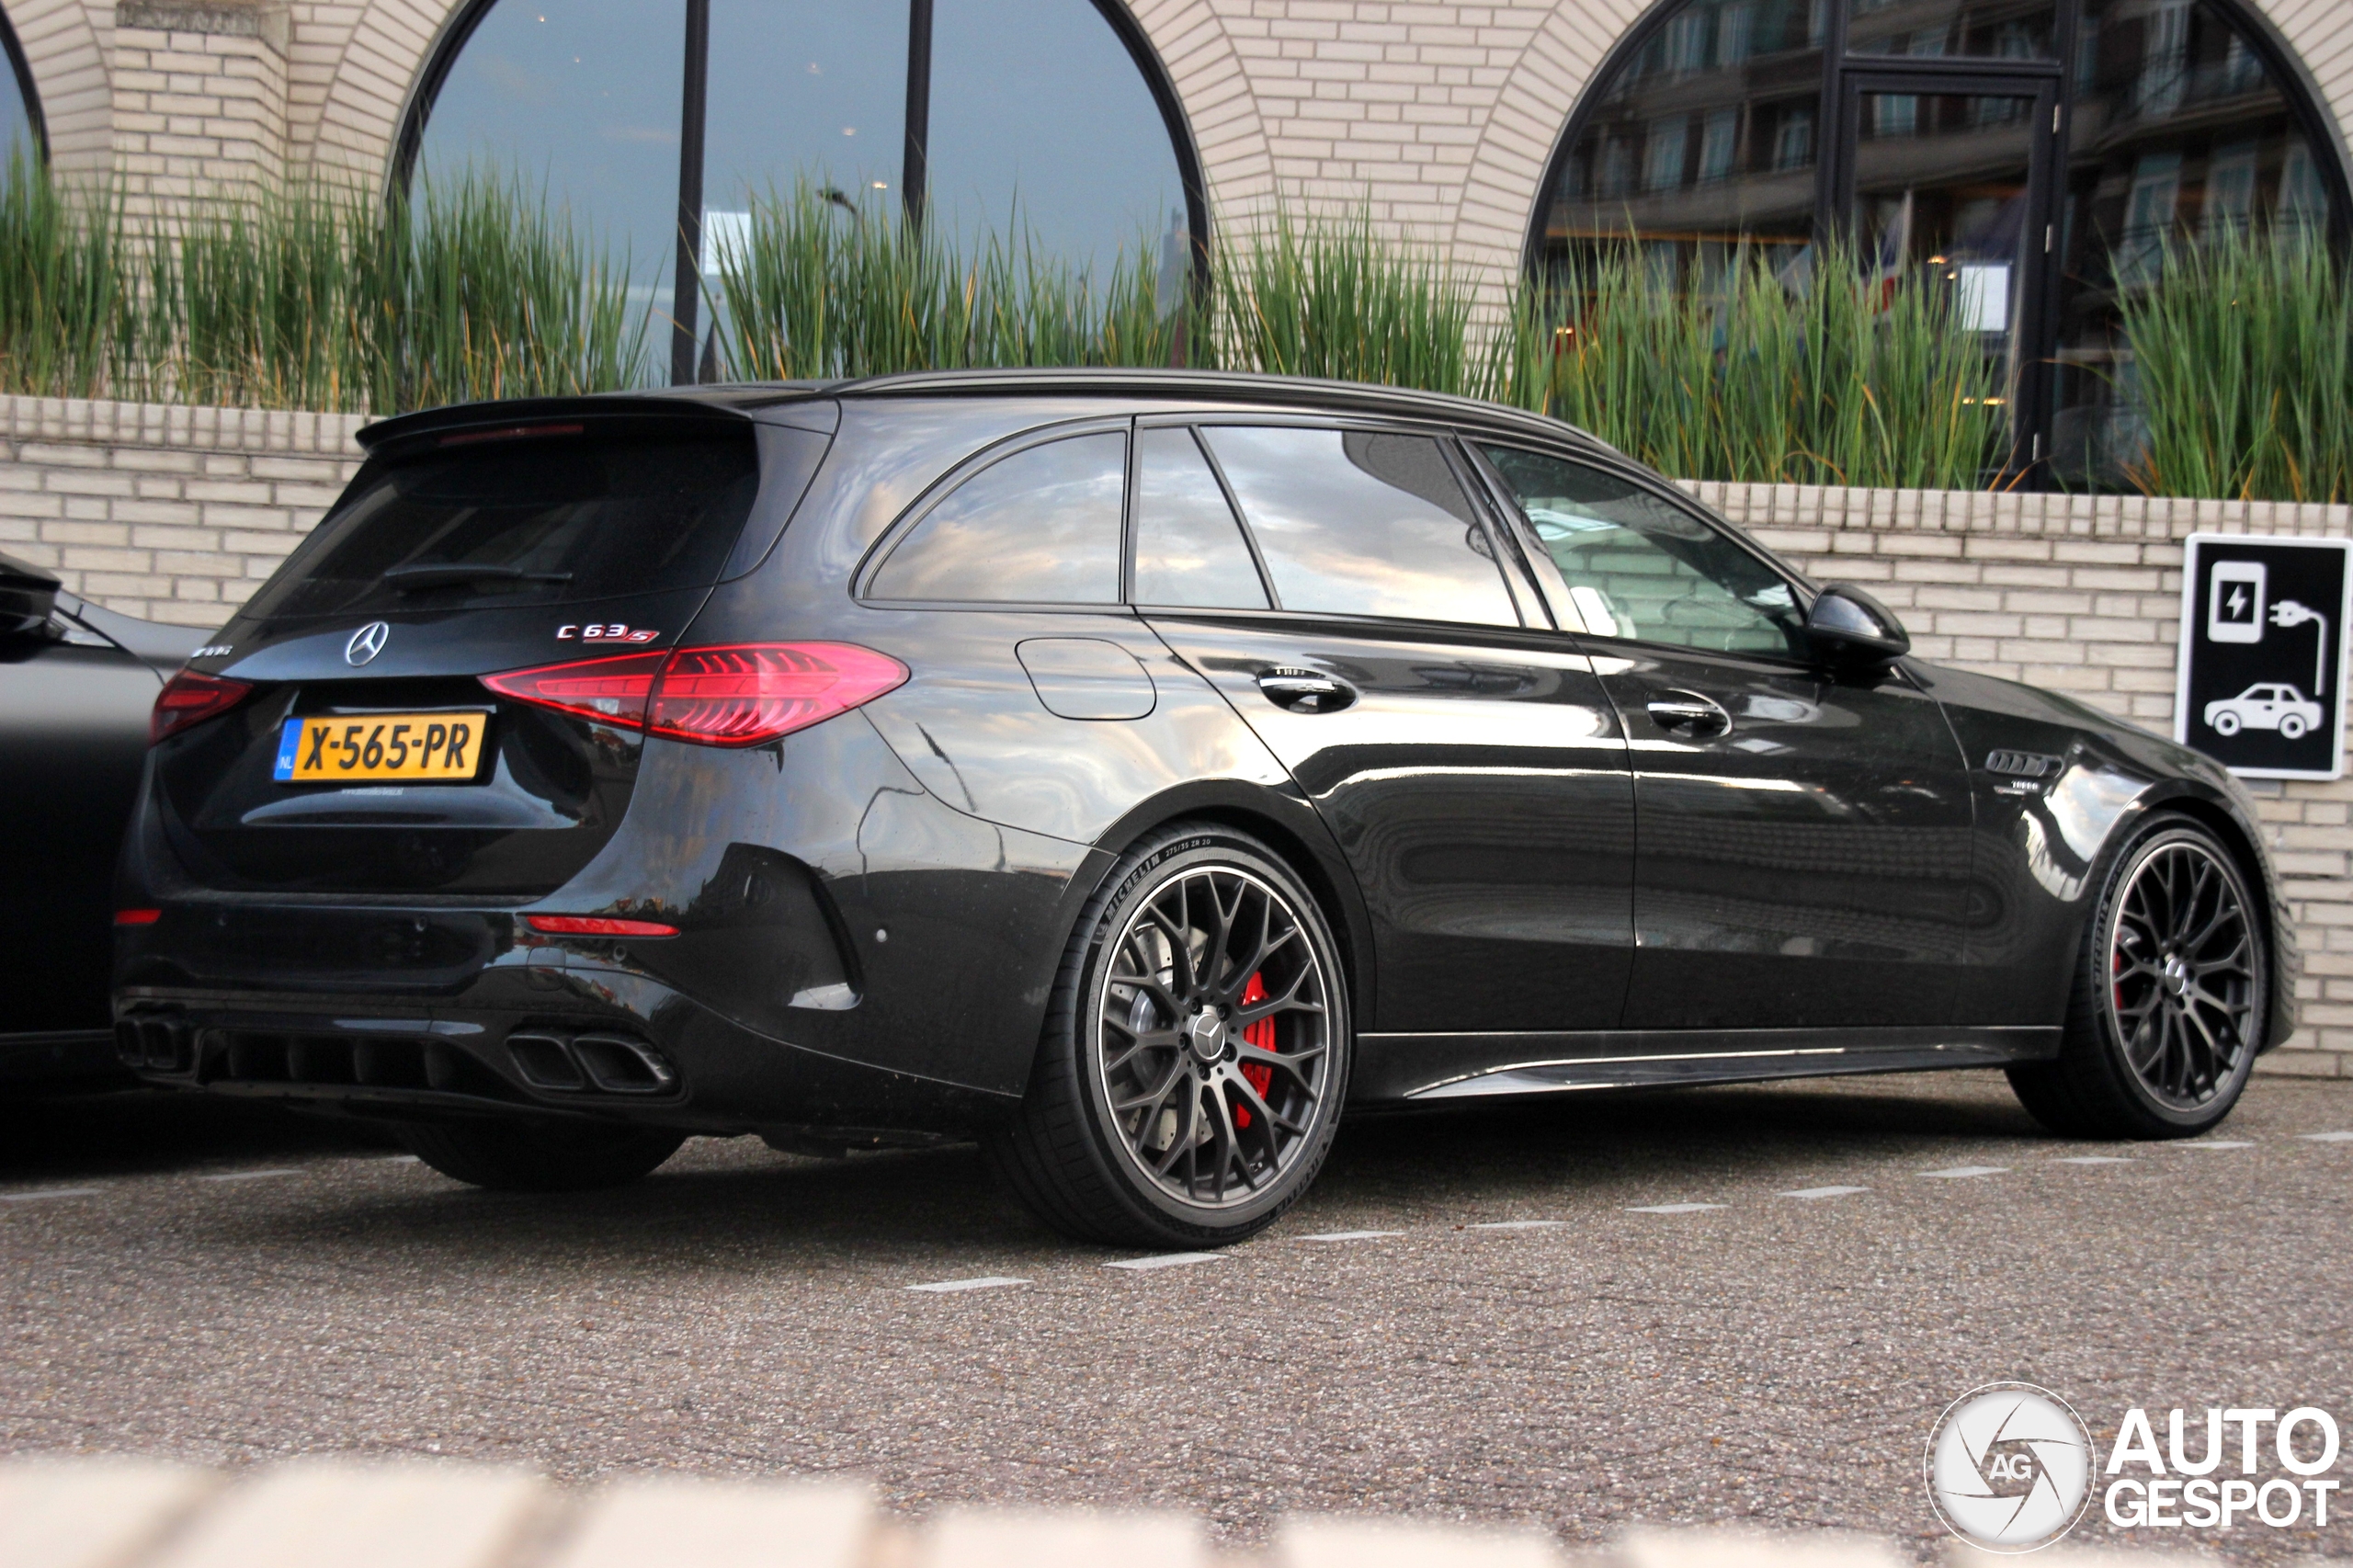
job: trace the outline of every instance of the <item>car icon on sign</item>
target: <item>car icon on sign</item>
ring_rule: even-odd
[[[2286,740],[2296,741],[2324,722],[2324,710],[2318,703],[2306,699],[2295,686],[2278,683],[2257,683],[2234,698],[2209,702],[2204,710],[2204,722],[2218,734],[2229,738],[2244,729],[2275,730]]]

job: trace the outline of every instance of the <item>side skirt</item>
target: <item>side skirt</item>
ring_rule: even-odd
[[[1364,1034],[1358,1036],[1352,1100],[1360,1103],[1397,1103],[1552,1093],[1606,1087],[1678,1085],[2003,1065],[2053,1058],[2061,1046],[2059,1028],[2022,1027],[1927,1027],[1731,1030],[1632,1030],[1443,1034]]]

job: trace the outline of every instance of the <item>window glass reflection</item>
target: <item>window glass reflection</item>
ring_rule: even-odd
[[[711,0],[704,193],[707,210],[744,210],[754,195],[790,192],[801,178],[854,201],[898,201],[904,148],[907,18],[904,6],[844,6],[825,0]],[[711,226],[714,240],[728,231],[723,219]]]
[[[1296,428],[1215,426],[1202,432],[1234,492],[1284,609],[1514,626],[1518,620],[1488,542],[1435,441],[1425,437]]]
[[[1848,52],[1861,55],[2018,60],[2056,59],[2057,30],[2054,0],[1851,0],[1847,40]]]
[[[2053,456],[2064,483],[2122,488],[2141,438],[2130,357],[2119,341],[2119,300],[2157,284],[2168,247],[2218,243],[2245,233],[2321,233],[2329,222],[2331,198],[2285,91],[2223,9],[2204,0],[2091,0],[2082,22],[2063,212]]]
[[[0,170],[5,170],[11,156],[20,157],[28,166],[37,161],[39,151],[22,89],[11,61],[0,57]],[[6,26],[6,20],[0,20],[0,28]]]
[[[1804,653],[1802,610],[1789,583],[1750,553],[1695,517],[1631,482],[1552,455],[1501,447],[1484,447],[1567,585],[1571,608],[1585,631],[1594,635],[1635,639],[1713,651],[1789,656]]]
[[[1104,275],[1121,248],[1154,267],[1173,222],[1181,239],[1184,205],[1181,178],[1161,112],[1122,41],[1090,0],[936,0],[929,119],[929,211],[959,233],[1034,232],[1047,252]]]
[[[870,594],[883,599],[1082,604],[1118,602],[1126,437],[1113,433],[1070,437],[1014,453],[972,476],[939,504],[890,555],[873,578]]]
[[[618,266],[626,251],[640,295],[650,303],[667,280],[675,259],[684,17],[680,0],[499,0],[471,33],[431,107],[419,149],[418,176],[437,186],[453,182],[469,170],[519,177],[608,244]]]
[[[1261,581],[1226,496],[1188,429],[1146,428],[1138,433],[1133,597],[1138,604],[1265,608],[1268,604]]]
[[[1949,291],[1958,319],[1975,331],[2006,401],[2013,389],[2029,268],[2029,232],[2040,242],[2040,225],[2029,225],[2034,98],[2009,95],[1863,93],[1859,100],[1854,200],[1864,266],[1888,288],[1904,276]]]
[[[1826,0],[1694,0],[1653,33],[1604,93],[1571,153],[1546,216],[1545,258],[1555,265],[1602,244],[1638,233],[1660,244],[1656,265],[1670,277],[1695,258],[1702,270],[1720,269],[1722,255],[1740,238],[1798,249],[1809,242],[1814,216]]]

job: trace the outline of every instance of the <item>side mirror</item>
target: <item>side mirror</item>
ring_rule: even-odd
[[[1805,621],[1808,636],[1817,653],[1829,663],[1883,666],[1902,657],[1911,650],[1908,635],[1896,617],[1869,594],[1850,584],[1830,584],[1822,588]]]
[[[0,638],[13,639],[38,633],[48,624],[54,608],[60,580],[45,571],[0,553]]]

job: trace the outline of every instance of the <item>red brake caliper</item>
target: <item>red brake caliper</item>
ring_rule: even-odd
[[[1242,1033],[1245,1042],[1255,1048],[1271,1052],[1278,1051],[1275,1019],[1268,1016],[1245,1026]],[[1270,1094],[1272,1069],[1264,1063],[1245,1062],[1241,1067],[1241,1074],[1262,1098]],[[1247,1006],[1264,1001],[1267,995],[1261,973],[1253,972],[1239,1000],[1241,1006]],[[1251,1123],[1251,1113],[1245,1108],[1236,1107],[1234,1112],[1236,1128],[1247,1128]]]

